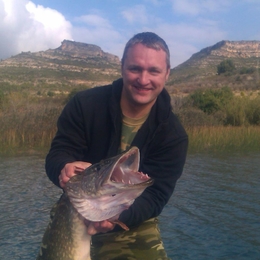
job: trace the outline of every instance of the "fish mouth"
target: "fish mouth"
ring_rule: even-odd
[[[120,186],[126,188],[128,187],[131,188],[134,186],[144,185],[148,185],[152,183],[153,181],[148,175],[138,171],[139,167],[140,159],[140,155],[139,150],[137,147],[133,147],[127,152],[123,154],[122,154],[114,164],[110,171],[110,173],[108,177],[103,183],[103,185],[105,181],[108,185],[108,183],[113,186]]]
[[[66,186],[66,190],[69,197],[70,201],[74,207],[82,217],[91,221],[101,221],[107,219],[113,219],[123,211],[129,208],[137,197],[141,195],[144,190],[149,186],[153,184],[153,179],[146,174],[139,172],[140,155],[138,147],[132,147],[130,150],[114,157],[106,159],[95,165],[88,168],[80,174],[72,177]]]

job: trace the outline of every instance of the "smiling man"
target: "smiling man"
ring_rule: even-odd
[[[134,204],[120,214],[119,219],[129,227],[130,231],[123,231],[117,226],[108,221],[96,222],[85,221],[88,233],[92,235],[92,259],[168,259],[163,247],[158,228],[158,216],[166,205],[172,194],[177,181],[182,173],[186,157],[188,142],[187,134],[172,111],[169,95],[164,87],[170,73],[170,56],[168,47],[164,40],[152,32],[144,32],[133,36],[126,45],[122,59],[122,78],[115,81],[110,85],[94,88],[77,93],[65,107],[58,120],[58,130],[46,159],[46,172],[50,179],[59,187],[64,188],[67,181],[74,175],[91,165],[128,149],[132,146],[137,146],[140,151],[140,170],[154,179],[154,184],[148,188],[135,200]]]
[[[121,108],[124,114],[136,118],[148,113],[155,102],[158,96],[164,88],[165,83],[168,78],[170,71],[169,65],[167,63],[166,52],[161,49],[155,50],[157,49],[150,48],[140,43],[136,43],[134,46],[128,47],[122,61],[122,66],[123,88],[121,98]]]

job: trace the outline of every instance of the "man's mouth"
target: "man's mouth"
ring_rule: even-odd
[[[145,87],[135,86],[133,87],[139,91],[150,91],[153,89],[151,88]]]

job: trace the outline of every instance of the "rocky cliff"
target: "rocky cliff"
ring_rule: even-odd
[[[100,47],[96,45],[83,43],[66,40],[64,40],[59,48],[55,49],[56,53],[60,53],[69,55],[72,57],[88,58],[93,57],[99,57],[112,63],[119,64],[120,61],[118,57],[112,54],[104,52]]]
[[[260,89],[259,73],[260,74],[259,68],[260,64],[260,41],[221,41],[212,46],[203,49],[199,52],[192,55],[191,58],[178,66],[172,69],[168,84],[168,89],[173,93],[177,92],[188,93],[199,88],[217,88],[225,86],[228,86],[235,90],[254,89]],[[236,68],[235,71],[229,74],[217,75],[217,67],[222,61],[227,59],[231,59]]]
[[[104,52],[99,46],[71,41],[64,40],[58,48],[33,53],[29,52],[24,52],[0,62],[0,75],[2,79],[13,84],[18,84],[23,80],[32,83],[36,85],[40,82],[47,82],[50,84],[54,84],[62,82],[64,84],[86,84],[92,86],[99,84],[104,84],[120,76],[120,61],[117,56]]]
[[[104,52],[100,47],[95,45],[64,40],[58,48],[33,53],[29,52],[25,52],[0,62],[0,87],[2,82],[15,85],[20,85],[24,83],[42,88],[45,84],[66,85],[73,86],[83,84],[92,87],[109,83],[120,76],[120,61],[118,57],[112,54]],[[221,41],[212,46],[203,49],[199,52],[194,54],[187,61],[172,69],[167,86],[172,93],[178,91],[187,93],[199,87],[218,87],[230,85],[241,88],[249,87],[254,87],[259,80],[260,52],[260,41]],[[222,60],[231,59],[238,70],[237,75],[221,76],[217,75],[217,67]],[[254,68],[256,73],[248,75],[239,75],[239,68]]]
[[[202,58],[204,57],[211,56],[215,56],[229,58],[244,58],[259,57],[260,53],[260,41],[221,41],[214,45],[213,46],[202,49],[199,53],[194,54],[191,58],[191,59],[195,59],[198,57]]]
[[[177,76],[181,79],[190,78],[201,78],[206,76],[215,75],[217,72],[217,67],[221,61],[226,59],[230,59],[235,63],[236,68],[240,68],[244,67],[249,68],[256,68],[258,65],[260,57],[260,41],[221,41],[212,46],[203,49],[199,52],[192,55],[190,59],[189,59],[172,70],[172,74]]]

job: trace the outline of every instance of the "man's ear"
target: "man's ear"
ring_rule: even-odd
[[[171,71],[169,67],[167,70],[166,77],[166,82],[168,79]]]
[[[120,66],[121,70],[121,76],[123,76],[123,65],[121,61],[121,68]]]

